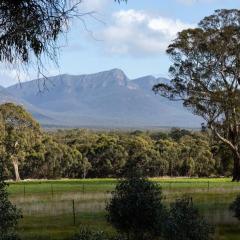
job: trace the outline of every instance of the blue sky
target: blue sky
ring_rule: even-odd
[[[176,36],[177,32],[185,28],[196,26],[199,21],[205,16],[212,14],[215,9],[228,8],[240,8],[240,0],[128,0],[127,4],[123,3],[119,5],[112,0],[84,0],[80,7],[80,12],[95,11],[93,17],[89,16],[83,17],[84,25],[81,20],[75,20],[71,25],[71,29],[66,40],[59,41],[62,46],[59,57],[59,69],[50,64],[46,66],[48,75],[54,75],[66,73],[71,74],[79,74],[92,73],[115,68],[123,69],[130,78],[134,78],[145,75],[168,76],[168,70],[170,63],[168,56],[165,54],[165,50],[168,45]],[[2,66],[0,76],[0,85],[7,86],[17,82],[16,73],[16,69],[10,69],[4,70],[4,66]],[[30,74],[20,73],[21,82],[36,77],[33,69]]]

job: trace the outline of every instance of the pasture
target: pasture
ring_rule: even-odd
[[[58,240],[69,239],[82,226],[98,230],[104,230],[110,233],[114,233],[114,229],[105,221],[105,205],[107,200],[110,196],[110,192],[114,189],[116,183],[116,179],[88,179],[84,180],[70,180],[48,181],[27,181],[16,183],[9,183],[8,191],[11,200],[15,205],[22,210],[23,217],[20,221],[18,231],[23,240],[40,240],[47,239]],[[199,208],[201,213],[212,223],[216,226],[216,240],[235,240],[240,239],[240,224],[236,219],[232,217],[232,213],[228,210],[229,205],[240,192],[240,183],[232,183],[229,178],[211,179],[163,178],[155,179],[151,180],[157,182],[163,188],[164,201],[167,205],[175,199],[185,194],[190,195],[193,199],[195,205]]]

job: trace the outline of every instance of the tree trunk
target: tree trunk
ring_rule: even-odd
[[[15,175],[15,179],[16,181],[20,181],[21,179],[19,174],[18,161],[13,160],[12,162],[13,164]]]
[[[235,154],[234,159],[234,164],[233,173],[233,177],[232,181],[234,181],[239,182],[240,180],[240,158],[239,154]]]

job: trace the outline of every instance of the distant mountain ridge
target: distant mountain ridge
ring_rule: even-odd
[[[151,89],[153,85],[163,81],[168,81],[167,79],[159,78],[152,76],[147,76],[131,80],[126,75],[121,69],[112,69],[112,70],[86,75],[67,75],[67,74],[55,76],[48,79],[39,79],[21,83],[21,87],[18,83],[5,89],[0,88],[0,102],[6,102],[4,99],[24,105],[42,124],[79,127],[83,126],[122,127],[171,127],[175,126],[184,127],[199,127],[202,120],[188,112],[179,102],[171,102],[166,99],[154,94]]]

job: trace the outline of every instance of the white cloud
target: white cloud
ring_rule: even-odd
[[[190,28],[194,26],[189,24],[184,23],[179,20],[167,19],[168,18],[159,17],[158,18],[152,19],[150,20],[148,25],[151,30],[161,33],[167,37],[172,38],[173,38],[177,35],[175,34],[186,28]]]
[[[20,83],[34,79],[41,78],[44,76],[48,77],[50,76],[62,74],[59,69],[50,65],[48,65],[49,69],[47,70],[42,69],[44,75],[41,74],[36,68],[36,66],[26,66],[20,65],[16,66],[8,64],[0,63],[0,86],[7,87],[15,84]]]
[[[18,68],[13,66],[13,65],[8,64],[0,63],[0,86],[2,86],[6,87],[20,82],[25,81],[27,77],[27,73],[22,70],[18,69]]]
[[[145,11],[139,11],[131,9],[132,10],[124,10],[117,12],[113,14],[113,23],[105,28],[101,33],[100,39],[102,38],[108,52],[120,54],[126,54],[138,56],[143,56],[155,54],[159,54],[164,52],[171,41],[176,37],[178,32],[184,29],[189,28],[195,26],[181,21],[182,20],[168,18],[161,16],[152,15],[152,14]]]

